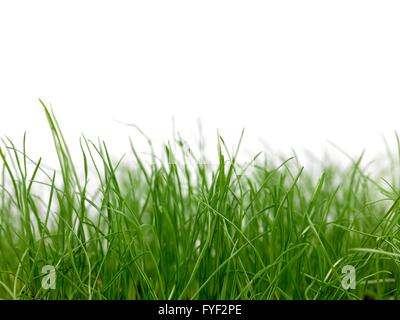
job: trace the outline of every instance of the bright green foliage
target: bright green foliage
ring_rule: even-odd
[[[238,147],[233,154],[229,152],[222,137],[218,137],[218,166],[210,166],[200,162],[196,156],[181,143],[178,152],[166,144],[164,157],[170,161],[158,161],[155,153],[151,154],[152,163],[147,163],[131,145],[131,153],[136,161],[126,163],[113,160],[104,142],[96,144],[81,138],[82,162],[77,164],[72,158],[55,118],[42,103],[49,123],[59,161],[58,170],[51,170],[26,154],[25,139],[19,148],[7,139],[0,151],[1,176],[0,185],[0,298],[5,299],[356,299],[371,298],[398,299],[400,291],[400,276],[399,193],[395,159],[392,159],[393,181],[376,180],[366,174],[360,158],[347,168],[326,164],[317,179],[291,159],[279,164],[270,163],[257,157],[245,165],[237,163]],[[56,290],[42,289],[43,265],[55,265],[57,272]],[[342,287],[342,269],[346,264],[356,267],[357,288],[347,290]],[[181,159],[174,164],[175,157]]]

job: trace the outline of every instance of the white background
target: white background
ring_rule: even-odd
[[[52,106],[70,143],[76,145],[81,131],[91,139],[99,136],[107,141],[116,155],[127,150],[127,135],[135,136],[135,130],[118,124],[115,120],[138,124],[155,142],[170,139],[173,116],[177,130],[190,139],[196,139],[197,119],[201,119],[206,136],[211,143],[218,129],[232,143],[237,140],[242,128],[246,129],[245,147],[255,152],[263,149],[260,139],[277,149],[308,149],[317,154],[330,139],[354,156],[364,148],[374,153],[382,146],[381,133],[391,138],[394,130],[399,129],[400,101],[400,1],[353,1],[349,0],[321,1],[217,1],[150,1],[90,0],[44,1],[0,0],[0,135],[20,138],[26,129],[30,153],[46,156],[50,154],[50,138],[44,115],[37,100],[41,98]]]

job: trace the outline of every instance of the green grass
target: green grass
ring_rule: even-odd
[[[239,146],[231,153],[222,138],[218,137],[218,157],[215,166],[207,165],[201,150],[196,156],[179,138],[177,150],[166,144],[162,155],[151,151],[149,159],[140,155],[132,143],[127,153],[133,157],[132,161],[114,159],[104,142],[93,143],[82,136],[80,161],[72,158],[54,115],[42,104],[50,127],[59,161],[59,167],[54,171],[26,154],[26,138],[18,146],[6,138],[0,152],[0,298],[5,299],[365,299],[398,299],[400,292],[399,177],[400,154],[387,152],[388,167],[368,175],[361,157],[344,166],[327,161],[322,165],[319,176],[315,177],[315,168],[302,168],[295,157],[279,163],[279,157],[256,156],[245,164],[238,163]],[[45,290],[42,286],[42,268],[46,265],[56,266],[56,290]],[[342,267],[352,264],[356,270],[356,288],[347,290],[342,287]],[[385,173],[388,178],[384,180],[379,177]]]

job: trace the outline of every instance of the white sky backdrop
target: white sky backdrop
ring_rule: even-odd
[[[76,143],[81,131],[91,138],[99,136],[107,141],[116,154],[126,151],[128,134],[135,136],[134,130],[118,125],[114,120],[135,123],[158,142],[171,137],[172,117],[175,117],[176,128],[191,140],[197,132],[197,119],[201,118],[208,141],[213,141],[217,127],[229,141],[236,141],[242,128],[246,129],[245,147],[255,152],[262,150],[260,139],[279,149],[309,149],[317,154],[329,139],[354,155],[364,148],[374,152],[382,146],[381,133],[391,138],[393,131],[400,128],[400,1],[337,0],[333,1],[217,1],[150,1],[90,0],[44,1],[0,0],[0,134],[18,138],[27,130],[30,153],[47,156],[49,152],[49,132],[37,98],[51,104],[71,144]]]

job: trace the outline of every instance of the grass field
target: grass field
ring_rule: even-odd
[[[218,159],[210,159],[211,167],[201,154],[196,155],[182,143],[177,150],[166,144],[163,154],[150,153],[150,159],[144,159],[132,144],[130,152],[135,161],[126,163],[112,157],[105,144],[81,138],[82,161],[73,160],[54,116],[43,104],[59,160],[59,167],[54,171],[26,154],[25,139],[17,144],[5,139],[0,151],[1,176],[0,185],[0,299],[366,299],[398,299],[400,294],[399,175],[400,159],[396,151],[387,155],[387,166],[374,174],[367,174],[362,158],[350,160],[347,166],[326,162],[315,177],[315,170],[301,167],[296,158],[279,161],[279,157],[256,156],[245,164],[236,161],[241,144],[232,152],[218,136]],[[343,287],[343,267],[350,265],[355,269],[355,288]],[[48,265],[55,267],[55,287],[47,288],[44,284],[43,267]]]

